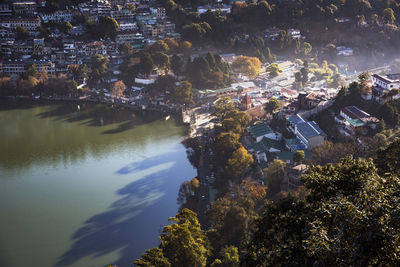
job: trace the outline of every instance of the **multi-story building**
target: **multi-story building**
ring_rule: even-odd
[[[400,89],[400,74],[390,74],[383,76],[385,75],[374,74],[372,77],[373,85],[379,87],[384,90],[387,91],[389,91],[393,89]]]
[[[31,15],[36,13],[37,9],[37,7],[36,2],[30,1],[32,2],[16,2],[12,3],[13,10],[15,15]]]
[[[110,13],[111,17],[112,17],[118,22],[134,22],[135,20],[135,14],[129,9],[122,9],[118,10],[112,10]]]
[[[124,23],[120,23],[119,26],[118,30],[121,31],[137,30],[138,29],[137,24],[136,22],[129,23],[123,22]]]
[[[162,19],[166,17],[166,12],[165,8],[161,7],[156,7],[158,8],[150,8],[151,13],[157,17],[157,18]]]
[[[116,37],[116,43],[118,44],[122,44],[126,42],[133,44],[135,43],[142,42],[142,41],[144,38],[142,34],[136,31],[132,31],[132,30],[130,31],[124,31],[118,32],[117,36]]]
[[[323,143],[326,139],[327,135],[321,130],[316,122],[312,121],[310,122],[303,118],[299,114],[291,116],[287,119],[288,121],[288,126],[289,128],[305,146],[308,149],[312,149]]]
[[[51,13],[41,13],[40,15],[41,19],[44,23],[53,22],[71,21],[73,18],[73,14],[70,12],[63,10],[65,11],[58,11]]]
[[[0,27],[9,28],[7,29],[15,30],[18,26],[23,27],[28,31],[31,32],[35,32],[40,25],[41,25],[41,21],[39,17],[32,18],[28,17],[24,18],[17,18],[12,17],[8,18],[2,18],[0,21]]]
[[[52,61],[40,60],[35,60],[27,62],[28,61],[22,60],[5,60],[7,61],[3,61],[2,68],[3,72],[2,72],[4,76],[18,75],[22,75],[26,72],[25,67],[26,69],[26,65],[31,63],[35,64],[39,74],[42,69],[45,69],[46,73],[49,74],[55,74],[55,70],[56,68],[55,63],[51,62]]]
[[[0,6],[0,17],[6,16],[10,16],[12,15],[12,11],[9,4],[5,3],[1,3]]]
[[[104,55],[104,56],[107,55],[107,48],[102,41],[96,41],[94,42],[88,43],[84,43],[80,45],[81,46],[77,48],[77,56],[80,57],[90,57],[93,55],[97,54]]]

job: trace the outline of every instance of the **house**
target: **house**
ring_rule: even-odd
[[[300,93],[298,96],[298,101],[300,109],[302,109],[309,110],[314,108],[319,104],[320,100],[316,93],[312,92],[310,93]]]
[[[287,32],[288,35],[291,36],[292,39],[300,39],[301,37],[301,33],[299,29],[288,29]]]
[[[343,46],[339,46],[335,49],[337,50],[337,55],[340,56],[353,56],[354,53],[352,48],[347,47]]]
[[[30,1],[32,2],[26,2],[20,1],[22,2],[16,2],[12,3],[13,10],[15,15],[32,15],[36,13],[37,7],[36,2]]]
[[[252,126],[248,127],[248,129],[247,129],[250,134],[250,135],[255,141],[257,143],[259,142],[265,137],[269,139],[276,140],[281,140],[282,137],[280,133],[276,133],[264,122],[260,122],[258,123],[257,123]]]
[[[281,190],[284,191],[292,191],[296,190],[298,186],[302,185],[301,181],[300,180],[300,176],[307,173],[309,169],[309,165],[302,164],[292,167],[288,167],[288,166],[284,168],[284,177],[281,183]]]
[[[379,122],[380,121],[376,118],[371,116],[371,115],[355,106],[348,106],[340,110],[340,116],[344,119],[344,123],[351,134],[360,134],[364,135],[368,132],[368,127],[374,129]]]
[[[400,74],[390,74],[383,76],[385,75],[374,74],[372,77],[373,86],[379,87],[381,90],[385,91],[389,91],[393,89],[400,89]]]
[[[348,17],[337,17],[339,18],[335,18],[335,21],[338,23],[346,23],[351,21],[352,20]]]
[[[299,114],[293,115],[287,118],[288,123],[288,127],[306,147],[306,149],[312,149],[323,143],[326,139],[327,135],[319,128],[318,124],[313,121],[310,122],[303,118]]]
[[[263,162],[267,162],[267,153],[277,153],[281,152],[284,148],[281,142],[263,137],[260,141],[255,143],[247,148],[249,152],[253,154],[259,163]]]

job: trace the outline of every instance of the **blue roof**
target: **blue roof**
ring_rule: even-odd
[[[319,127],[315,122],[303,122],[296,125],[297,131],[304,137],[308,139],[318,135],[326,136],[326,135]]]
[[[293,115],[287,118],[288,121],[296,125],[296,124],[307,121],[300,116],[301,115],[295,114],[297,115]]]

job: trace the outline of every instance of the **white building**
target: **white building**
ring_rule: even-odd
[[[73,17],[72,13],[71,13],[67,11],[55,11],[57,12],[47,14],[45,13],[41,13],[40,16],[42,20],[44,23],[53,22],[72,21]]]
[[[373,74],[372,77],[373,85],[379,87],[385,91],[389,91],[393,89],[400,89],[400,74],[389,74],[385,76],[377,74]]]

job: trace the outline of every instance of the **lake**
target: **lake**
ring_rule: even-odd
[[[185,149],[181,142],[186,129],[173,118],[166,120],[165,115],[149,112],[143,113],[92,104],[54,103],[40,104],[24,101],[0,100],[0,266],[14,267],[25,266],[104,266],[117,263],[120,267],[128,266],[147,249],[157,246],[159,231],[177,211],[177,194],[181,183],[196,176],[196,172],[187,159]]]

